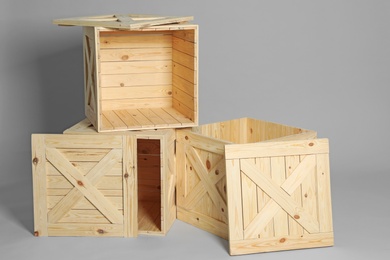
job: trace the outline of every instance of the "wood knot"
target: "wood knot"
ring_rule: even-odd
[[[278,241],[281,243],[284,243],[286,240],[286,238],[282,238]]]
[[[35,237],[39,237],[39,232],[37,231],[35,231],[34,234]]]
[[[224,193],[226,193],[226,186],[224,184],[224,188],[223,186]]]
[[[78,182],[77,180],[77,184],[80,186],[84,186],[83,182],[79,180]]]
[[[34,157],[32,161],[34,165],[37,165],[39,161],[39,160],[36,156],[35,159]]]
[[[220,174],[218,173],[220,173],[218,169],[216,171],[215,169],[215,174],[218,175]]]
[[[188,140],[190,138],[187,136],[185,136],[185,140]]]
[[[196,220],[199,221],[200,220],[197,216]]]
[[[120,83],[120,87],[124,87],[126,85],[124,83]]]
[[[304,197],[307,198],[308,196],[307,192],[306,194],[305,192]]]
[[[161,186],[159,184],[157,187],[158,190],[161,190]]]
[[[129,174],[127,173],[126,174],[125,172],[124,177],[126,180],[129,176]]]
[[[313,145],[314,147],[314,143],[312,142],[311,141],[308,145],[312,147]]]
[[[168,93],[168,95],[172,95],[172,91],[168,91],[167,95]]]
[[[221,208],[221,211],[224,212],[224,208]]]
[[[250,133],[252,134],[253,133],[253,129],[251,127],[250,129]]]
[[[294,215],[294,219],[300,219],[300,216],[298,215]]]
[[[103,234],[106,232],[102,229],[98,229],[97,232],[99,234]]]
[[[124,55],[120,58],[123,60],[124,60],[124,61],[129,59],[129,56],[128,55]]]
[[[208,160],[206,160],[206,166],[209,171],[211,168],[211,162]]]
[[[190,168],[191,172],[193,169],[191,165]]]

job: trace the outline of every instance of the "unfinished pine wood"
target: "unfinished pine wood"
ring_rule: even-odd
[[[172,85],[172,74],[168,72],[163,72],[161,73],[143,73],[121,74],[105,75],[101,75],[101,88],[119,87],[126,87],[145,86]]]
[[[326,139],[304,140],[288,142],[268,142],[252,144],[256,149],[247,144],[234,144],[226,145],[225,156],[232,159],[226,160],[227,167],[227,185],[229,212],[230,233],[229,237],[230,251],[232,255],[304,248],[328,246],[333,245],[333,233],[329,231],[331,224],[331,211],[329,185],[324,183],[329,183],[328,165],[327,161],[328,155],[328,143]],[[320,143],[322,148],[311,153],[311,147]],[[238,149],[249,156],[244,157],[237,153]],[[287,149],[281,149],[281,143],[286,144]],[[243,202],[239,209],[229,205],[239,205]],[[320,209],[324,212],[325,216],[320,216]],[[319,196],[328,198],[320,201]],[[226,149],[234,145],[236,149]],[[272,232],[268,232],[271,224]],[[307,145],[307,142],[312,142],[312,145]],[[255,151],[249,155],[249,150]],[[254,189],[258,193],[255,197]],[[322,224],[324,228],[322,232],[321,228]],[[228,171],[231,166],[235,167]]]

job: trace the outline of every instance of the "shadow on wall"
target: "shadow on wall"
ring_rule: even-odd
[[[37,64],[40,82],[41,104],[40,103],[42,113],[40,116],[43,123],[42,127],[44,132],[57,133],[61,133],[69,127],[84,118],[84,92],[83,88],[84,84],[82,45],[78,45],[60,52],[46,56],[41,57],[37,60]]]

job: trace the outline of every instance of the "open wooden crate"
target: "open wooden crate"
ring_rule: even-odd
[[[174,155],[175,133],[173,129],[149,131],[132,131],[98,134],[87,118],[69,129],[62,134],[33,134],[32,143],[34,194],[34,223],[36,236],[114,236],[135,237],[139,234],[164,235],[168,232],[176,217],[175,192],[175,160]]]
[[[333,236],[330,193],[328,150],[328,139],[316,139],[316,132],[269,122],[247,118],[199,126],[192,129],[177,130],[177,218],[195,226],[229,240],[231,255],[315,247],[329,246],[333,244]]]
[[[198,26],[190,24],[165,24],[181,19],[158,19],[158,17],[134,17],[128,16],[124,18],[133,21],[127,28],[121,25],[120,20],[115,17],[103,17],[79,18],[55,20],[55,24],[66,25],[79,25],[84,26],[83,34],[84,52],[85,86],[85,113],[87,117],[96,128],[98,132],[167,128],[176,128],[196,126],[198,122]],[[144,25],[145,21],[149,25],[154,21],[159,21],[150,26]],[[183,17],[184,22],[191,18]]]

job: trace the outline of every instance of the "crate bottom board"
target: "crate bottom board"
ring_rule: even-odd
[[[158,233],[161,232],[161,207],[159,202],[143,201],[139,201],[138,204],[138,230],[140,234]]]
[[[147,129],[168,128],[175,128],[195,126],[195,122],[184,115],[177,110],[171,107],[165,107],[163,108],[146,108],[138,109],[116,110],[107,110],[102,112],[101,119],[102,124],[100,132],[108,131],[135,130]]]

